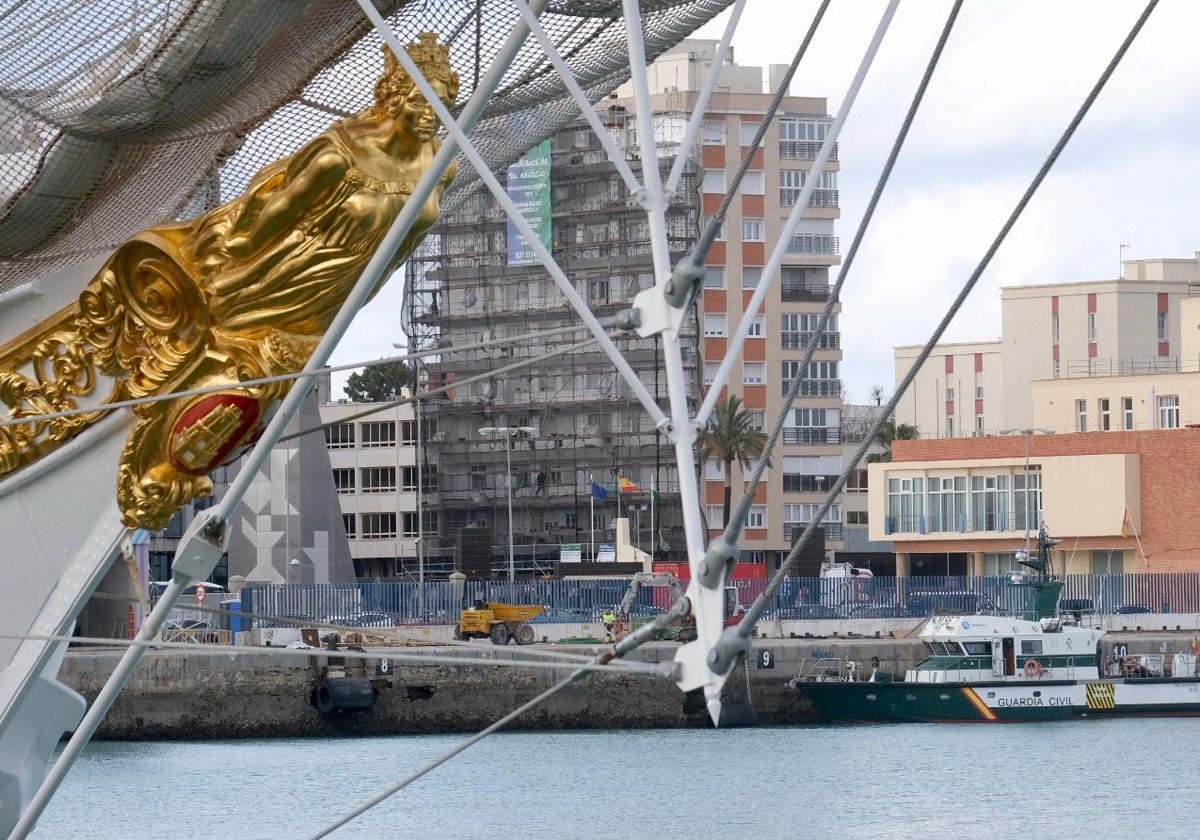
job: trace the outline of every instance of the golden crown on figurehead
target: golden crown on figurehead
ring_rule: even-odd
[[[449,57],[449,48],[438,42],[438,34],[430,32],[418,33],[417,41],[407,45],[406,49],[415,64],[428,81],[442,81],[447,86],[447,105],[452,105],[459,88],[459,76],[453,69]],[[397,88],[406,89],[413,84],[409,75],[393,52],[389,45],[385,43],[382,47],[385,63],[384,79],[391,81]]]

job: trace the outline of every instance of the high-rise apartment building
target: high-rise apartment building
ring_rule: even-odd
[[[444,397],[428,401],[424,408],[436,428],[426,454],[438,478],[424,505],[437,513],[437,553],[463,552],[460,533],[491,533],[491,566],[499,572],[507,561],[508,505],[512,500],[515,565],[521,575],[548,569],[563,543],[580,544],[585,555],[612,538],[614,517],[629,517],[633,542],[662,560],[684,560],[675,456],[604,354],[592,347],[509,371],[502,368],[587,338],[583,331],[492,350],[447,354],[424,365],[427,383],[455,385]],[[764,428],[782,411],[783,393],[793,377],[804,373],[800,399],[787,418],[784,437],[746,526],[743,560],[777,565],[840,473],[841,349],[836,315],[819,341],[813,332],[830,290],[829,269],[839,262],[837,154],[821,176],[800,226],[788,242],[784,262],[726,391],[741,396]],[[523,258],[502,213],[489,195],[479,193],[444,217],[409,266],[405,329],[414,348],[453,347],[579,323],[543,268]],[[701,302],[682,336],[684,361],[698,399],[703,396],[804,184],[831,121],[823,99],[787,96],[767,132],[710,255]],[[583,122],[560,131],[549,143],[550,243],[556,259],[598,316],[616,313],[654,282],[646,221],[591,131]],[[702,136],[671,204],[667,222],[672,263],[687,254],[702,226],[719,206],[782,74],[728,63],[704,117]],[[670,170],[716,43],[692,40],[661,56],[649,70],[662,175]],[[666,385],[658,339],[622,338],[618,342],[646,388],[665,404]],[[632,96],[626,88],[596,106],[609,130],[639,172]],[[723,465],[711,462],[698,466],[710,534],[722,526]],[[828,548],[841,548],[842,510],[835,504],[825,519],[824,535]],[[807,371],[799,371],[800,358],[813,340],[819,347]],[[741,469],[734,465],[733,487],[740,488]]]
[[[840,164],[835,150],[816,184],[800,224],[788,241],[779,274],[753,322],[742,354],[731,375],[726,392],[741,397],[746,409],[756,413],[761,427],[767,428],[782,411],[784,395],[794,377],[803,376],[798,400],[785,420],[782,441],[750,512],[742,541],[743,561],[762,562],[774,570],[812,518],[844,467],[840,439],[842,402],[840,333],[837,306],[824,334],[817,337],[815,330],[830,291],[830,269],[841,261],[835,221],[840,215],[837,181]],[[823,98],[785,96],[730,206],[719,240],[710,252],[700,309],[701,353],[699,393],[707,391],[734,332],[747,314],[747,305],[805,184],[832,121]],[[702,223],[717,211],[782,79],[784,67],[742,67],[728,61],[705,114],[698,157]],[[682,123],[672,128],[672,105],[690,113],[713,60],[716,42],[689,40],[658,59],[648,74],[661,127],[682,132]],[[724,465],[711,460],[702,466],[702,495],[710,536],[723,526]],[[843,550],[843,510],[838,502],[823,516],[823,541],[827,550]],[[818,347],[806,371],[800,369],[801,359],[814,340]],[[732,483],[736,497],[746,476],[736,463]]]

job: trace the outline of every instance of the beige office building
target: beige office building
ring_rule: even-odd
[[[1182,373],[1200,368],[1196,309],[1189,297],[1200,284],[1200,259],[1126,260],[1121,279],[1002,288],[1002,339],[971,344],[938,345],[897,408],[897,421],[916,424],[924,437],[963,437],[992,434],[1007,428],[1046,427],[1059,432],[1108,428],[1153,429],[1192,416],[1182,408],[1191,391],[1176,394],[1176,384],[1164,393],[1146,377]],[[909,370],[920,348],[908,345],[894,350],[897,381]],[[1162,397],[1178,396],[1178,413]]]

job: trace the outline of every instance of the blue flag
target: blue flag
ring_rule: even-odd
[[[591,484],[590,491],[592,497],[601,500],[607,499],[609,495],[609,491],[605,488],[593,481]]]

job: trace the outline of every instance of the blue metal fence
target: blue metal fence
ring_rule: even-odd
[[[538,622],[580,623],[598,620],[601,612],[620,603],[628,587],[626,579],[515,582],[468,581],[458,591],[448,582],[410,583],[406,582],[312,585],[250,585],[241,591],[241,612],[258,615],[246,617],[245,627],[292,623],[298,619],[343,624],[453,624],[462,606],[480,600],[546,607]],[[948,576],[845,578],[790,577],[784,580],[766,618],[895,618],[922,617],[938,612],[994,612],[1022,614],[1029,588],[1015,585],[1009,575],[982,577]],[[1060,609],[1079,615],[1148,612],[1200,612],[1200,573],[1172,574],[1074,575],[1066,576]],[[633,612],[648,615],[670,606],[670,593],[660,586],[641,589]],[[748,605],[765,587],[764,581],[734,581],[742,605]]]

